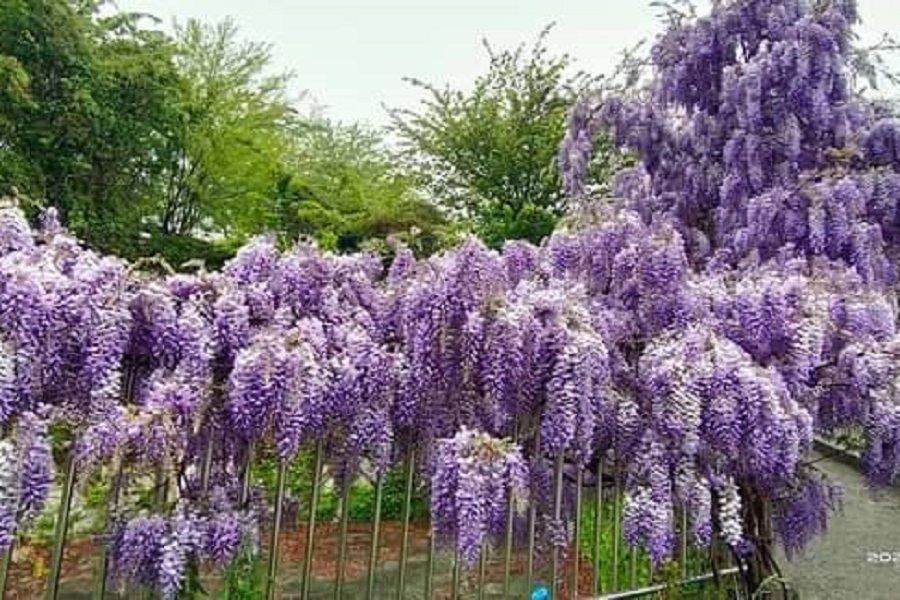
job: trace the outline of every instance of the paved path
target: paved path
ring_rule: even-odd
[[[825,459],[816,464],[833,479],[842,483],[845,489],[843,513],[832,515],[827,533],[814,539],[802,555],[788,562],[784,557],[780,561],[787,576],[793,580],[802,600],[900,600],[900,488],[874,490],[867,488],[863,477],[852,467]],[[871,562],[869,553],[891,553],[878,558],[879,562]]]

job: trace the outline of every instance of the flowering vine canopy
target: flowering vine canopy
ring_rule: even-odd
[[[257,529],[267,504],[258,490],[242,505],[241,474],[252,449],[266,446],[287,461],[306,443],[323,442],[329,467],[344,485],[360,471],[380,473],[414,448],[420,460],[436,529],[470,562],[504,529],[506,504],[535,504],[542,532],[558,546],[566,545],[575,493],[567,477],[560,511],[551,494],[551,460],[561,456],[570,470],[604,462],[626,489],[624,536],[661,563],[675,551],[675,510],[686,511],[694,543],[705,545],[717,533],[738,556],[754,554],[767,541],[754,505],[768,503],[778,540],[789,550],[800,549],[821,527],[839,492],[805,460],[815,435],[857,426],[865,439],[863,466],[873,484],[891,484],[900,470],[896,285],[900,234],[900,129],[885,110],[854,93],[849,65],[856,10],[853,1],[747,0],[717,3],[707,17],[673,22],[651,50],[652,79],[637,92],[587,99],[575,108],[559,159],[580,218],[538,247],[515,240],[496,253],[474,239],[424,261],[400,246],[386,271],[377,256],[334,256],[302,244],[283,250],[265,236],[250,241],[221,272],[155,276],[82,247],[47,210],[34,230],[14,206],[0,211],[0,542],[5,547],[44,506],[54,474],[48,427],[59,423],[70,431],[79,472],[105,467],[168,479],[167,500],[152,511],[121,511],[110,537],[115,576],[155,587],[167,598],[178,594],[189,560],[224,565]],[[616,175],[614,199],[592,199],[583,182],[594,134],[603,128],[638,158],[636,165]]]

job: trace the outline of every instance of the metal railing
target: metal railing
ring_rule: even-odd
[[[312,485],[306,518],[294,533],[303,533],[303,551],[298,583],[283,578],[280,540],[293,533],[283,526],[288,464],[282,461],[278,466],[273,509],[262,554],[266,564],[264,586],[265,598],[427,598],[528,598],[534,588],[545,587],[550,598],[594,598],[615,599],[651,597],[674,587],[705,585],[712,581],[719,586],[738,574],[724,553],[719,553],[721,560],[714,570],[709,557],[716,555],[715,548],[693,548],[689,542],[689,523],[683,510],[674,515],[679,538],[675,560],[656,570],[642,549],[629,547],[622,538],[622,481],[600,461],[586,483],[584,469],[574,469],[574,527],[568,548],[564,553],[537,539],[537,510],[534,504],[528,507],[524,535],[516,536],[513,501],[508,501],[504,531],[489,549],[486,544],[476,565],[467,567],[428,526],[425,556],[415,555],[411,538],[412,508],[416,478],[416,455],[410,452],[398,467],[403,472],[403,495],[399,531],[397,563],[382,560],[386,548],[381,536],[385,476],[378,476],[373,483],[373,518],[368,523],[368,548],[364,577],[347,573],[351,516],[350,485],[343,486],[331,539],[335,544],[336,560],[332,574],[316,573],[313,562],[323,537],[317,534],[317,507],[324,485],[331,482],[323,471],[324,451],[321,443],[315,449],[311,476]],[[57,516],[45,597],[54,600],[59,594],[76,471],[71,458],[66,465]],[[561,457],[553,461],[553,517],[560,518],[563,504],[564,466]],[[109,561],[104,549],[100,552],[94,598],[110,598]],[[116,510],[123,473],[114,474],[110,494],[110,510]],[[247,503],[251,484],[250,468],[244,467],[241,502]],[[5,591],[11,550],[4,554],[0,576],[0,591]],[[411,564],[422,572],[414,581],[410,576]]]

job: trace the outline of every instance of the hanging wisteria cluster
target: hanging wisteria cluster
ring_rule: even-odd
[[[431,482],[431,507],[434,517],[434,527],[437,534],[456,536],[462,558],[471,564],[478,557],[489,533],[500,536],[505,525],[507,506],[510,496],[521,512],[527,499],[528,471],[518,448],[512,446],[506,441],[493,438],[487,434],[464,428],[452,438],[439,441],[433,455],[434,464]]]
[[[625,488],[624,537],[662,563],[676,548],[676,514],[685,511],[694,542],[706,546],[716,534],[739,556],[759,556],[773,533],[792,552],[822,530],[840,491],[805,462],[815,434],[858,425],[866,440],[863,464],[873,483],[892,483],[900,470],[900,412],[896,392],[900,369],[895,288],[900,251],[900,128],[851,90],[848,39],[857,16],[853,1],[748,0],[718,3],[709,17],[675,21],[652,49],[654,76],[647,88],[626,97],[604,97],[577,106],[561,154],[568,189],[581,207],[578,223],[537,246],[511,241],[498,253],[473,240],[421,262],[399,245],[387,270],[375,255],[332,256],[302,243],[284,250],[264,236],[248,243],[220,273],[161,274],[83,249],[47,211],[34,231],[15,207],[0,209],[0,543],[6,548],[44,506],[54,474],[49,428],[66,430],[79,475],[100,468],[114,474],[109,537],[112,577],[153,587],[165,597],[177,596],[190,564],[226,565],[244,543],[254,546],[268,507],[246,477],[254,453],[266,450],[286,462],[307,446],[323,447],[329,471],[341,486],[363,473],[376,476],[415,451],[437,533],[470,562],[502,533],[509,499],[535,507],[541,537],[564,547],[573,511],[571,476],[562,477],[562,505],[553,489],[552,465],[566,463],[567,473],[598,464]],[[594,133],[604,127],[641,160],[616,178],[616,198],[591,202],[582,183]],[[129,487],[152,484],[155,502],[138,510],[123,499]]]

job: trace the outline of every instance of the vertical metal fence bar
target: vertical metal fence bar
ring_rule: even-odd
[[[457,550],[454,554],[453,567],[451,585],[451,600],[457,600],[460,596],[461,563],[461,558]]]
[[[403,512],[403,517],[399,563],[397,586],[397,596],[398,600],[402,600],[404,596],[406,579],[406,565],[408,553],[409,535],[411,512],[412,497],[414,488],[415,468],[415,451],[412,447],[407,458],[408,463]]]
[[[503,598],[510,598],[511,565],[513,541],[514,511],[514,499],[511,488],[508,492],[506,513],[504,563]]]
[[[721,581],[720,576],[720,572],[721,568],[718,561],[719,547],[719,537],[717,534],[713,534],[710,544],[710,550],[709,555],[710,563],[708,568],[711,570],[714,575],[713,580],[715,584],[716,590],[718,593]]]
[[[534,583],[534,556],[536,536],[536,504],[533,500],[529,503],[528,524],[527,587],[527,593],[530,593]],[[535,436],[535,459],[540,465],[542,462],[541,451],[540,428],[538,427]]]
[[[435,546],[436,542],[435,537],[435,532],[432,524],[430,522],[428,538],[429,543],[426,561],[426,568],[424,588],[424,600],[431,600],[433,587],[433,576],[434,562]]]
[[[214,446],[214,442],[212,436],[212,431],[210,431],[205,446],[203,460],[201,468],[201,487],[202,493],[204,496],[208,493],[211,468]]]
[[[620,483],[618,473],[614,473],[615,483],[614,494],[613,531],[613,552],[612,591],[619,591],[619,547],[621,508],[621,494]]]
[[[629,573],[629,588],[633,590],[636,586],[637,576],[637,546],[630,545],[629,550],[629,560],[630,564]]]
[[[118,512],[118,508],[124,476],[124,467],[120,463],[117,468],[112,484],[110,503],[107,508],[107,514],[105,526],[108,529],[110,519]],[[105,599],[110,559],[107,544],[104,542],[101,554],[100,571],[96,596],[100,600]],[[2,590],[0,590],[0,597],[2,597]]]
[[[596,475],[594,537],[593,541],[594,557],[593,593],[602,594],[601,571],[601,558],[600,560],[601,546],[602,516],[603,502],[603,484],[602,479],[604,462],[601,456],[598,460]]]
[[[527,582],[527,589],[531,590],[534,583],[534,558],[536,531],[536,508],[532,500],[529,507],[528,528]]]
[[[583,474],[582,465],[576,461],[575,467],[576,471],[575,494],[575,512],[574,535],[573,564],[573,581],[570,595],[573,600],[577,599],[578,595],[578,591],[580,566],[580,551],[581,521],[582,513],[581,508],[582,496]]]
[[[156,465],[155,480],[155,488],[154,503],[156,510],[160,512],[164,510],[168,495],[168,480],[165,465],[163,461],[161,461]]]
[[[283,509],[283,502],[285,487],[286,474],[288,466],[288,460],[282,459],[279,463],[277,478],[276,496],[273,520],[271,527],[266,586],[266,598],[272,600],[275,596],[277,588],[278,567],[279,557],[279,540]]]
[[[379,545],[379,536],[384,477],[382,473],[378,472],[376,480],[375,498],[374,509],[374,516],[371,539],[370,553],[368,566],[366,596],[367,600],[372,600],[375,596],[375,584]]]
[[[563,486],[563,468],[564,458],[562,452],[555,458],[554,475],[554,499],[553,512],[555,523],[559,523],[561,519],[562,498]],[[556,598],[559,579],[560,555],[560,551],[554,545],[551,549],[551,581],[550,592],[551,598]]]
[[[507,492],[506,520],[505,529],[504,573],[503,588],[503,598],[510,598],[510,589],[511,567],[513,541],[514,513],[514,498],[511,487]],[[513,433],[513,443],[518,443],[518,423],[516,423]]]
[[[344,568],[346,558],[347,538],[350,508],[349,505],[349,497],[351,485],[351,479],[348,477],[343,483],[343,487],[341,501],[341,519],[338,543],[338,554],[334,590],[334,596],[335,600],[340,600],[342,595]]]
[[[66,468],[55,532],[54,548],[46,593],[47,600],[56,600],[58,596],[60,578],[70,510],[75,479],[75,470],[76,462],[74,454],[70,449],[66,461]]]
[[[488,556],[488,547],[487,543],[483,543],[481,548],[479,560],[478,600],[484,600],[485,596],[486,575]]]
[[[681,576],[683,580],[686,580],[688,576],[687,553],[687,542],[688,538],[687,521],[687,512],[686,508],[681,508],[681,543],[680,558]]]
[[[7,549],[3,552],[3,556],[0,559],[0,598],[4,598],[5,594],[6,586],[13,550],[15,543],[15,530],[12,534],[12,539]]]
[[[316,522],[316,515],[322,476],[324,452],[324,443],[320,438],[316,443],[314,463],[314,471],[308,521],[307,523],[303,575],[301,583],[301,600],[306,600],[309,596],[309,591],[311,586],[315,528]]]
[[[240,505],[241,509],[246,509],[249,499],[251,476],[251,467],[253,459],[254,451],[252,443],[249,443],[247,449],[247,453],[245,459],[245,463],[243,468],[240,501]]]

